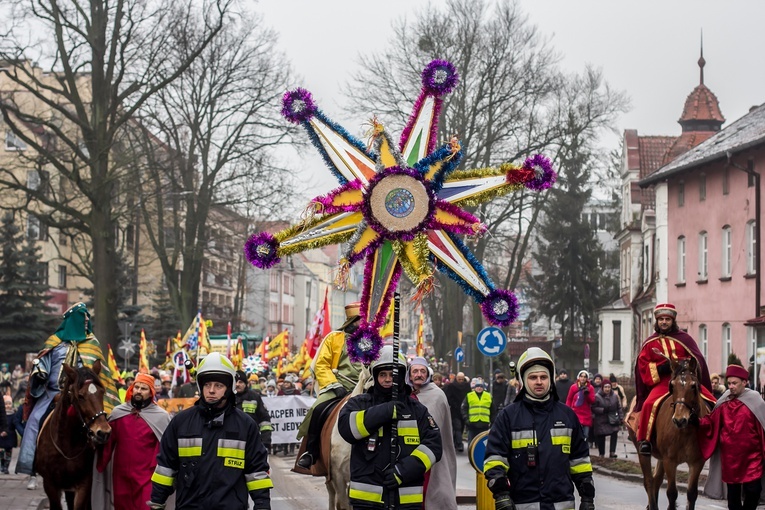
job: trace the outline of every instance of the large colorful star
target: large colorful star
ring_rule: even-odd
[[[456,138],[436,150],[438,121],[443,99],[457,84],[459,74],[448,61],[434,60],[422,72],[422,89],[397,146],[380,122],[373,120],[370,149],[327,117],[316,106],[310,93],[299,88],[284,95],[282,113],[288,120],[302,125],[341,185],[330,193],[312,200],[309,209],[313,213],[310,218],[275,234],[264,232],[252,236],[245,244],[245,252],[252,265],[265,269],[279,262],[280,257],[336,243],[347,245],[340,267],[340,282],[354,263],[365,258],[360,327],[347,341],[351,359],[368,363],[376,359],[383,342],[378,333],[385,321],[402,269],[417,287],[416,298],[420,299],[432,289],[435,268],[444,272],[482,305],[483,314],[492,325],[507,326],[517,318],[517,300],[512,292],[496,288],[483,267],[460,239],[461,235],[475,236],[483,234],[487,227],[463,207],[474,206],[523,187],[536,190],[548,189],[557,179],[548,159],[540,155],[527,159],[521,167],[505,164],[501,167],[455,171],[463,155]]]

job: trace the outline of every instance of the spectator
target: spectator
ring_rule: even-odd
[[[14,424],[15,414],[13,408],[13,402],[10,396],[4,394],[3,398],[4,404],[0,409],[0,473],[5,474],[9,474],[9,468],[12,456],[12,449],[17,446],[17,439],[16,430]]]
[[[313,393],[313,379],[309,377],[304,380],[303,385],[303,390],[301,391],[301,395],[306,396],[314,396]]]
[[[505,405],[506,396],[509,386],[505,374],[499,371],[494,374],[495,380],[491,391],[492,401],[492,416],[496,416],[501,411]]]
[[[520,385],[519,381],[514,378],[509,381],[504,403],[503,404],[503,408],[506,407],[515,401]]]
[[[278,391],[277,396],[289,396],[299,394],[295,387],[294,383],[290,380],[285,379],[280,390]]]
[[[561,399],[565,399],[568,395],[570,388],[575,382],[568,378],[568,373],[566,369],[561,369],[559,372],[558,378],[555,383],[557,393]]]
[[[11,397],[14,399],[18,398],[20,393],[20,389],[22,382],[26,380],[25,374],[20,364],[17,364],[14,369],[11,375],[11,386],[12,392]]]
[[[715,373],[710,374],[710,378],[712,386],[712,391],[715,398],[719,400],[719,399],[725,391],[725,386],[721,383],[719,374]]]
[[[471,382],[472,391],[468,393],[462,406],[462,416],[467,425],[468,433],[468,446],[477,435],[484,431],[488,430],[491,424],[493,416],[492,411],[492,398],[490,393],[486,391],[486,385],[482,378],[474,378]]]
[[[432,380],[431,382],[441,389],[443,389],[444,385],[443,380],[443,375],[439,372],[434,372],[432,376]],[[451,429],[451,425],[449,428]]]
[[[170,374],[165,374],[161,376],[161,383],[159,395],[158,393],[156,397],[159,400],[164,399],[168,399],[172,398],[171,390],[172,386],[172,380]]]
[[[444,393],[446,394],[450,409],[454,439],[454,445],[457,452],[464,452],[463,441],[463,432],[465,427],[465,423],[462,417],[461,406],[467,395],[471,391],[470,384],[467,380],[463,372],[458,372],[454,381],[445,386]]]
[[[606,379],[601,386],[595,397],[595,402],[592,406],[593,416],[593,433],[595,437],[597,446],[601,457],[605,456],[605,447],[606,437],[610,437],[610,458],[617,458],[616,450],[618,435],[623,419],[623,410],[618,396],[612,389],[610,381]]]
[[[576,384],[571,386],[566,401],[566,405],[574,410],[582,426],[583,432],[583,437],[587,439],[592,423],[592,415],[591,406],[595,400],[595,391],[589,380],[587,371],[581,370],[578,374]]]
[[[625,392],[623,388],[619,385],[617,377],[612,373],[609,376],[609,381],[611,385],[612,391],[616,394],[619,399],[621,407],[623,411],[627,409],[627,401]]]
[[[274,397],[278,395],[277,387],[276,386],[276,382],[272,379],[267,382],[265,394],[262,396],[270,397]]]
[[[261,440],[267,451],[271,451],[271,440],[273,427],[270,421],[270,415],[261,398],[260,394],[247,388],[246,383],[247,378],[246,373],[240,370],[236,372],[235,381],[236,379],[235,387],[236,395],[235,397],[236,407],[241,410],[257,423],[261,436]]]

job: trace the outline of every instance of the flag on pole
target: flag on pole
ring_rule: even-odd
[[[186,347],[189,351],[199,351],[196,356],[208,354],[211,351],[210,346],[208,329],[212,324],[208,321],[204,321],[201,310],[199,310],[194,320],[183,337],[182,341],[182,346]]]
[[[314,317],[309,333],[308,337],[310,340],[307,351],[310,358],[313,358],[323,338],[331,332],[330,316],[328,300],[328,294],[329,286],[325,290],[325,295],[323,305],[317,312]]]
[[[147,349],[147,342],[144,329],[142,329],[141,334],[139,346],[139,364],[138,371],[142,373],[149,373],[150,368],[149,365]]]
[[[285,330],[269,341],[267,348],[267,357],[269,360],[286,356],[289,352],[288,344],[289,336],[289,330]]]
[[[422,307],[421,308],[419,318],[419,323],[417,332],[416,351],[416,356],[420,357],[424,357],[424,345],[423,341],[424,319],[424,315]]]
[[[111,345],[107,344],[108,346],[107,362],[113,379],[119,383],[124,384],[124,382],[121,376],[121,373],[118,367],[112,350]]]
[[[227,354],[226,356],[231,360],[234,354],[232,351],[231,325],[231,324],[230,320],[227,325]]]

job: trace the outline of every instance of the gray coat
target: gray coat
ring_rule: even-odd
[[[623,410],[620,403],[618,395],[612,391],[607,395],[600,388],[595,397],[595,401],[592,406],[593,416],[593,424],[595,436],[606,436],[619,431],[623,417]],[[615,425],[609,423],[608,414],[617,413],[619,417],[619,423]]]

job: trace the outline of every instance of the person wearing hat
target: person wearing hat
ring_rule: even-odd
[[[160,440],[170,421],[170,415],[155,403],[154,379],[151,375],[139,373],[132,384],[127,388],[126,402],[115,407],[108,419],[112,433],[97,458],[96,472],[94,473],[91,503],[94,510],[104,509],[135,510],[144,509],[151,495],[151,479],[157,464],[156,458],[159,451]]]
[[[270,415],[267,408],[263,402],[261,395],[255,391],[248,388],[247,384],[248,378],[247,374],[241,370],[236,370],[236,398],[235,396],[236,407],[253,419],[258,426],[260,432],[262,444],[270,451],[271,443],[271,437],[273,428],[270,419]]]
[[[706,361],[694,339],[686,333],[680,330],[676,322],[677,311],[674,305],[667,303],[660,303],[654,308],[655,324],[655,333],[645,340],[637,357],[635,367],[636,401],[634,412],[639,414],[636,438],[639,453],[643,455],[651,455],[651,440],[655,415],[661,403],[669,394],[669,385],[672,375],[669,359],[677,360],[694,357],[700,370],[701,396],[711,404],[715,403],[709,372]]]
[[[358,329],[360,318],[360,301],[345,306],[346,320],[339,329],[331,332],[323,339],[316,352],[311,366],[318,395],[317,399],[308,411],[299,428],[297,439],[304,441],[300,448],[305,450],[295,464],[304,473],[314,464],[320,453],[320,435],[323,424],[320,419],[326,409],[332,406],[354,389],[358,381],[362,365],[351,361],[348,355],[346,344],[348,336]]]
[[[51,402],[60,391],[59,380],[63,372],[62,367],[64,363],[74,367],[86,366],[91,369],[96,361],[100,361],[101,368],[99,378],[105,389],[103,407],[107,414],[120,403],[118,392],[99,342],[93,333],[91,317],[84,303],[76,303],[63,314],[63,320],[54,334],[49,337],[34,362],[24,406],[24,416],[27,420],[15,470],[16,474],[29,474],[30,478],[28,487],[36,487],[34,461],[38,434],[42,419],[48,412]]]
[[[412,393],[420,403],[424,405],[439,427],[441,437],[442,453],[441,460],[435,463],[426,477],[424,503],[424,508],[431,508],[443,510],[457,510],[456,495],[456,478],[457,474],[456,453],[453,442],[453,437],[449,404],[444,393],[432,380],[435,375],[424,357],[415,357],[411,360],[407,373],[407,384],[412,387]]]
[[[395,508],[401,510],[421,510],[423,506],[423,487],[425,474],[441,459],[442,450],[441,435],[437,424],[424,405],[411,396],[411,389],[405,382],[407,369],[405,360],[401,352],[394,361],[392,345],[385,345],[380,352],[379,358],[371,364],[373,385],[368,391],[350,398],[339,413],[338,432],[351,446],[349,497],[354,510],[368,510],[384,508]],[[397,399],[393,399],[393,384],[397,385]],[[391,457],[395,447],[395,458]],[[394,434],[393,423],[397,428]]]
[[[572,385],[566,398],[565,404],[573,410],[579,419],[582,426],[585,437],[589,438],[590,432],[593,422],[592,412],[591,407],[595,401],[595,396],[596,392],[589,380],[589,373],[585,370],[580,370],[577,376],[576,384]]]
[[[472,391],[467,394],[462,405],[462,415],[467,427],[468,433],[467,444],[469,446],[474,438],[483,431],[488,430],[494,418],[491,393],[486,391],[487,386],[482,378],[476,376],[471,382]]]
[[[729,365],[726,370],[727,390],[717,402],[713,412],[699,419],[699,442],[705,459],[711,458],[705,494],[718,499],[725,497],[722,483],[726,483],[728,508],[732,510],[753,510],[757,508],[762,489],[763,465],[765,458],[765,403],[758,392],[747,388],[749,373],[742,365]]]
[[[257,423],[235,406],[235,367],[229,359],[217,352],[209,353],[198,365],[197,375],[200,397],[192,406],[175,415],[162,438],[156,468],[152,477],[152,491],[148,507],[156,510],[163,509],[170,495],[175,491],[177,508],[247,508],[248,494],[255,510],[270,509],[270,489],[274,487],[269,475],[268,454],[261,440]]]
[[[457,452],[464,452],[463,437],[463,433],[465,426],[465,422],[462,416],[461,407],[467,395],[471,390],[470,382],[467,379],[464,372],[458,372],[453,381],[444,386],[444,390],[450,407],[453,436],[453,442]]]
[[[557,394],[561,396],[568,396],[569,391],[571,387],[575,382],[569,378],[567,369],[559,369],[558,377],[555,382],[556,390]]]
[[[493,494],[496,510],[510,510],[519,507],[546,510],[575,507],[574,486],[580,495],[580,510],[594,510],[595,491],[588,445],[580,423],[574,411],[560,402],[552,378],[556,368],[548,353],[534,346],[523,353],[518,360],[518,375],[521,385],[516,400],[499,414],[488,435],[483,471],[489,488]]]

